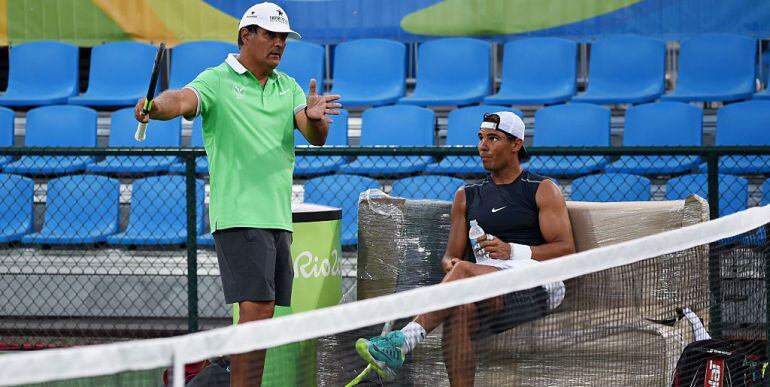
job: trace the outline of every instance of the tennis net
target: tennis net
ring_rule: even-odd
[[[447,204],[367,196],[360,203],[361,227],[357,301],[319,310],[176,337],[0,355],[0,385],[46,385],[65,386],[128,385],[132,386],[185,385],[185,376],[207,359],[208,363],[187,385],[230,385],[232,355],[268,349],[263,375],[250,366],[241,368],[248,383],[262,378],[264,386],[310,385],[341,386],[355,380],[361,385],[460,385],[470,382],[480,386],[605,385],[642,386],[671,385],[677,362],[685,347],[708,332],[744,356],[742,372],[760,382],[767,359],[766,260],[770,251],[767,241],[770,207],[759,207],[711,221],[700,222],[704,207],[690,214],[690,223],[680,221],[688,205],[706,205],[695,199],[675,202],[676,211],[657,203],[623,207],[569,204],[573,228],[584,227],[584,236],[576,238],[578,254],[436,285],[435,260],[445,242],[429,235],[445,233]],[[405,348],[401,334],[386,335],[387,339],[362,341],[389,332],[399,332],[417,315],[420,322],[442,321],[402,357],[392,348]],[[660,231],[638,238],[630,231],[646,222],[665,224]],[[383,373],[369,372],[360,352],[384,361]],[[411,324],[406,341],[421,336]],[[603,234],[605,229],[615,229],[615,240]],[[596,248],[583,249],[592,240]]]

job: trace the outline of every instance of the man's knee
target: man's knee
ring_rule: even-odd
[[[274,313],[274,308],[275,304],[274,301],[261,302],[247,301],[239,302],[239,323],[243,323],[253,321],[271,318]]]

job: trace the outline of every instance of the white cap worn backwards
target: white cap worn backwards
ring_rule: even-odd
[[[502,131],[524,141],[525,131],[525,125],[519,116],[509,111],[499,111],[491,114],[497,115],[500,120],[499,124],[485,121],[482,122],[480,128],[485,129],[494,129]],[[530,158],[522,142],[522,145],[519,151],[519,160],[524,161]]]
[[[506,111],[494,112],[500,119],[499,124],[485,121],[481,123],[481,128],[488,129],[497,129],[523,140],[525,131],[525,125],[519,116],[511,112]]]
[[[238,29],[252,25],[256,25],[269,31],[280,33],[287,33],[295,39],[299,39],[302,37],[290,28],[289,20],[284,10],[276,4],[267,2],[263,2],[252,6],[245,12],[240,21]]]

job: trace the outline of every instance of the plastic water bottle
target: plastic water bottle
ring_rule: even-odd
[[[477,220],[470,220],[470,227],[468,236],[473,250],[475,259],[477,263],[489,259],[485,252],[477,250],[479,244],[477,239],[485,235],[485,231],[479,226]]]

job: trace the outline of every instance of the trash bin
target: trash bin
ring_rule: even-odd
[[[342,252],[340,239],[341,231],[341,209],[337,208],[307,203],[292,205],[293,229],[293,239],[291,250],[294,272],[291,307],[277,307],[274,316],[278,317],[338,304],[342,296],[341,258]],[[302,341],[267,350],[263,380],[263,386],[315,386],[317,357],[316,340]],[[233,323],[238,321],[238,304],[233,304]]]

